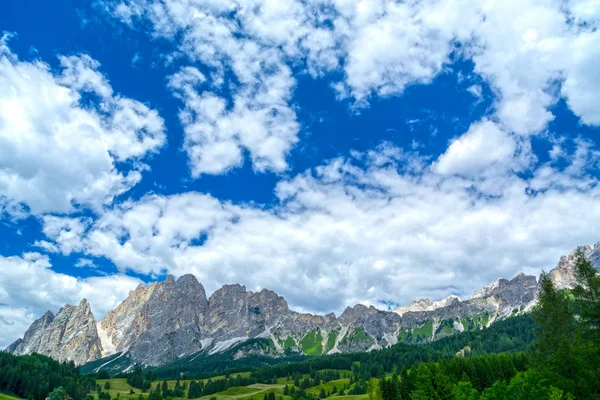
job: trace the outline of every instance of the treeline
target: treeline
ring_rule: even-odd
[[[151,387],[152,383],[156,378],[154,370],[150,369],[144,373],[142,366],[136,365],[131,373],[125,375],[127,383],[131,386],[139,389],[143,392],[147,391]]]
[[[189,379],[204,379],[219,375],[223,375],[224,373],[235,374],[271,365],[300,362],[310,358],[307,356],[298,354],[281,357],[273,357],[264,355],[250,354],[240,359],[236,359],[234,356],[236,352],[243,348],[251,348],[254,346],[266,347],[269,343],[267,339],[251,339],[222,353],[218,354],[195,354],[181,359],[156,369],[156,374],[158,378],[169,378],[180,377],[183,373]]]
[[[367,385],[370,397],[374,399],[389,400],[398,400],[451,399],[458,400],[467,399],[472,400],[479,399],[478,394],[491,387],[498,382],[507,383],[521,371],[527,370],[529,361],[527,355],[523,353],[510,354],[508,353],[481,357],[445,359],[413,365],[410,369],[402,368],[400,374],[394,372],[391,377],[381,379],[378,384],[372,380]]]
[[[19,397],[40,400],[44,400],[50,392],[59,387],[63,387],[67,394],[75,400],[82,400],[92,391],[96,388],[96,383],[94,378],[90,376],[80,376],[79,370],[73,362],[65,363],[60,363],[46,356],[35,354],[24,356],[16,356],[0,351],[0,391],[11,392]]]
[[[227,377],[224,379],[214,379],[216,380],[208,379],[205,384],[204,381],[191,381],[190,384],[188,394],[188,398],[192,399],[213,394],[224,391],[232,387],[243,386],[248,386],[257,383],[256,379],[249,377],[244,377],[238,374],[236,377]]]
[[[558,291],[547,275],[543,273],[540,281],[539,308],[532,314],[537,323],[536,338],[532,349],[526,353],[506,354],[469,358],[442,359],[413,365],[410,369],[403,368],[400,373],[380,380],[378,385],[373,379],[368,383],[368,390],[371,400],[419,400],[438,399],[461,400],[549,400],[600,399],[600,276],[579,249],[575,266],[577,285],[573,291]]]
[[[505,352],[518,352],[528,350],[535,339],[535,323],[529,313],[500,321],[485,329],[471,332],[466,332],[444,338],[434,342],[418,345],[398,344],[382,350],[362,353],[339,354],[328,356],[315,357],[301,362],[293,362],[260,368],[256,368],[251,371],[251,376],[261,383],[270,383],[275,379],[300,374],[309,374],[314,379],[314,371],[325,370],[352,370],[352,380],[357,382],[360,380],[367,381],[371,378],[381,378],[403,365],[409,368],[413,365],[431,360],[456,357],[457,352],[462,351],[472,356]],[[195,376],[189,373],[184,376]]]
[[[431,359],[435,360],[445,357],[451,357],[468,345],[472,356],[505,352],[515,352],[527,350],[535,338],[534,330],[535,324],[530,315],[526,314],[500,321],[485,329],[457,334],[429,343],[418,345],[398,344],[386,349],[364,353],[356,353],[314,357],[299,355],[281,357],[277,358],[258,355],[251,355],[235,361],[233,355],[243,346],[255,346],[266,339],[254,339],[223,353],[209,356],[195,355],[156,369],[155,373],[158,378],[175,378],[184,376],[188,379],[204,379],[218,375],[252,371],[258,382],[269,383],[275,377],[284,377],[294,372],[309,373],[309,369],[317,370],[322,369],[351,369],[353,363],[360,362],[361,369],[358,373],[362,379],[367,380],[371,377],[380,377],[390,372],[398,365],[411,365]]]

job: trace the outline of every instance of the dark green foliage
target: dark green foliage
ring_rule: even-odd
[[[110,394],[107,392],[100,392],[98,395],[98,399],[101,400],[111,400]]]
[[[49,396],[48,395],[49,400],[66,400],[68,397],[67,393],[65,389],[61,387],[58,387],[51,392]]]
[[[600,276],[589,261],[585,259],[583,249],[579,248],[577,251],[577,256],[575,268],[576,277],[578,284],[572,291],[582,327],[582,336],[597,347],[600,346]]]
[[[151,369],[144,376],[144,372],[141,366],[136,365],[131,373],[126,375],[126,380],[129,385],[135,388],[141,389],[142,392],[144,392],[151,388],[152,381],[154,378],[154,373]]]
[[[66,394],[76,400],[83,400],[87,394],[94,390],[97,386],[94,378],[89,376],[80,376],[79,371],[72,362],[68,363],[60,363],[48,357],[36,354],[24,356],[16,356],[0,351],[0,391],[10,392],[20,397],[42,400],[57,388],[62,387]]]

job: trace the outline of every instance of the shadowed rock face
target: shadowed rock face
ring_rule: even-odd
[[[536,302],[537,279],[520,273],[513,280],[499,279],[474,293],[472,297],[464,300],[454,296],[435,302],[425,298],[390,312],[359,304],[348,308],[337,318],[333,313],[322,316],[295,312],[290,310],[284,298],[267,289],[255,293],[238,284],[224,286],[207,298],[203,285],[192,275],[185,275],[176,280],[171,276],[162,282],[139,286],[115,309],[97,324],[86,301],[77,306],[66,305],[55,317],[50,311],[35,321],[23,337],[8,347],[7,351],[15,354],[42,353],[61,360],[72,360],[79,364],[94,360],[118,352],[128,352],[132,361],[149,365],[160,365],[197,352],[219,353],[251,338],[271,339],[269,348],[259,345],[249,346],[247,353],[238,350],[234,357],[242,357],[246,354],[264,354],[276,356],[287,351],[305,352],[315,354],[371,350],[392,345],[398,342],[417,343],[432,340],[460,331],[488,326],[496,320],[529,310]],[[565,256],[550,274],[559,288],[572,287],[574,280],[573,268],[575,253]],[[586,254],[598,269],[600,263],[600,243],[585,249]]]

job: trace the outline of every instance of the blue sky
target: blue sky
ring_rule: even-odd
[[[53,2],[8,1],[0,14],[0,201],[0,332],[0,345],[9,344],[43,311],[88,297],[99,319],[139,283],[163,279],[168,274],[194,273],[210,293],[225,283],[242,283],[251,291],[269,287],[285,297],[294,309],[322,313],[360,302],[382,308],[424,297],[464,296],[499,276],[509,278],[522,271],[534,274],[549,269],[574,246],[598,242],[600,215],[598,179],[600,108],[600,6],[593,0],[550,1],[510,1],[432,0],[415,2],[322,0],[194,0],[99,0],[86,3],[62,0]]]

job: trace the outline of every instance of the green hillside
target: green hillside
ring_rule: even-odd
[[[22,400],[20,398],[10,394],[0,392],[0,400]]]

